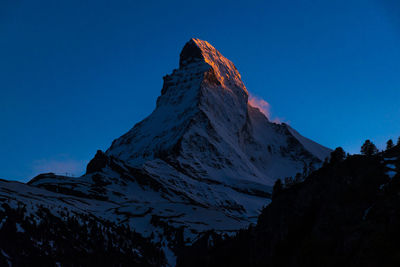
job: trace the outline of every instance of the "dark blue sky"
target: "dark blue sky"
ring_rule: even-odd
[[[0,178],[25,181],[38,173],[51,170],[79,175],[83,173],[86,164],[98,149],[106,150],[113,140],[120,136],[152,111],[162,86],[162,77],[178,66],[179,53],[185,42],[194,37],[209,41],[237,66],[249,91],[271,103],[272,116],[288,122],[304,135],[330,147],[342,146],[348,151],[357,153],[361,144],[368,137],[382,147],[388,138],[397,138],[400,134],[400,5],[396,0],[275,1],[42,1],[2,0],[0,5]]]

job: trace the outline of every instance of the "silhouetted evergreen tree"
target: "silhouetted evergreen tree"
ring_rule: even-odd
[[[366,140],[362,146],[361,148],[361,152],[363,155],[370,156],[375,155],[378,151],[374,143],[369,140]]]
[[[343,149],[342,147],[337,147],[332,153],[331,151],[330,158],[330,162],[333,164],[335,164],[343,161],[346,157],[346,153]]]
[[[394,144],[392,139],[389,139],[386,144],[386,150],[388,150],[394,147]]]

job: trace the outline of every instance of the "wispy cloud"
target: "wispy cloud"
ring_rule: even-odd
[[[268,102],[261,98],[250,94],[249,96],[248,103],[252,106],[259,109],[270,121],[277,123],[281,123],[283,121],[277,117],[272,117],[271,109],[271,105]]]

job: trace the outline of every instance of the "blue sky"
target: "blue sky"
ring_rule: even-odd
[[[113,140],[121,135],[152,111],[162,86],[162,77],[178,66],[179,54],[185,42],[194,37],[209,41],[237,66],[250,93],[266,100],[271,106],[272,116],[287,122],[305,136],[332,148],[342,145],[347,151],[356,152],[367,137],[382,147],[387,139],[400,137],[400,4],[395,0],[279,1],[45,1],[2,0],[0,6],[0,178],[26,181],[41,172],[54,170],[59,173],[82,174],[87,163],[98,149],[106,150]]]

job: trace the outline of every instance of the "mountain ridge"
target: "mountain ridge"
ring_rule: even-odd
[[[218,232],[231,234],[255,221],[263,206],[270,202],[272,186],[276,179],[294,175],[306,168],[318,168],[322,163],[324,156],[328,156],[331,150],[305,138],[285,124],[272,123],[259,109],[248,103],[248,92],[236,67],[208,42],[192,38],[184,47],[180,55],[180,67],[164,77],[164,83],[154,111],[125,134],[114,140],[106,152],[98,151],[89,163],[85,174],[79,178],[47,174],[38,175],[20,189],[24,192],[32,188],[31,197],[40,198],[35,192],[37,188],[59,194],[60,199],[69,205],[60,206],[69,209],[80,203],[86,203],[89,214],[119,224],[125,224],[152,241],[161,243],[170,265],[174,264],[177,251],[184,244],[193,242],[201,233],[212,229]],[[28,211],[35,213],[36,202],[51,204],[46,199],[29,202],[25,192],[20,200],[30,207]],[[5,202],[20,203],[7,191],[10,184],[0,184],[0,192],[3,188]],[[15,189],[13,194],[19,194]]]

